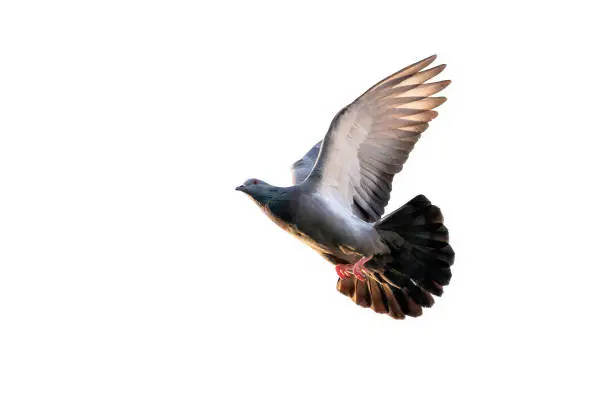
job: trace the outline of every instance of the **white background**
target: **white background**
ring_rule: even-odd
[[[70,2],[4,1],[0,13],[0,407],[383,407],[484,407],[611,407],[610,264],[610,44],[609,13],[600,2],[464,2],[327,2],[323,4],[134,1]],[[382,77],[435,52],[448,67],[440,77],[454,82],[443,94],[449,98],[395,181],[390,211],[422,192],[443,209],[457,255],[453,281],[442,298],[419,319],[396,321],[357,306],[336,291],[334,267],[269,221],[235,186],[252,176],[283,186],[290,183],[289,166],[323,136],[334,114]]]

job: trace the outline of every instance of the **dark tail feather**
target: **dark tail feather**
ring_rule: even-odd
[[[382,283],[372,278],[367,278],[363,282],[358,280],[354,277],[343,279],[338,279],[337,288],[340,292],[352,299],[355,303],[363,307],[368,307],[379,313],[387,314],[396,319],[404,319],[405,315],[415,317],[422,315],[422,303],[433,305],[433,299],[428,304],[426,300],[419,298],[421,303],[415,300],[413,295],[410,295],[410,288],[405,288],[399,289],[387,283]]]
[[[449,284],[451,277],[450,267],[454,261],[454,252],[448,242],[448,231],[443,224],[443,218],[439,208],[431,204],[425,196],[419,195],[377,223],[376,228],[392,250],[391,255],[376,257],[366,265],[372,274],[365,282],[360,282],[354,277],[337,281],[337,289],[361,306],[369,307],[379,313],[385,313],[396,319],[403,319],[406,315],[415,317],[421,315],[423,307],[430,307],[435,303],[432,295],[441,296],[445,285]]]

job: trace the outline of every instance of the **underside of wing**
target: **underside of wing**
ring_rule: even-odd
[[[335,117],[320,148],[319,156],[308,178],[308,182],[314,183],[318,189],[331,195],[365,221],[371,222],[380,219],[389,200],[394,175],[400,172],[411,151],[430,121],[438,115],[434,109],[445,102],[445,98],[432,96],[449,85],[450,81],[427,82],[444,70],[445,64],[426,69],[434,60],[433,56],[405,68],[377,83]]]
[[[313,168],[320,150],[320,147],[323,141],[320,141],[312,147],[304,156],[304,157],[297,161],[292,165],[292,169],[293,183],[298,184],[302,183],[308,176]]]

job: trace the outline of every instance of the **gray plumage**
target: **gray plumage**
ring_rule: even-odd
[[[303,158],[294,163],[292,167],[293,183],[296,184],[302,183],[308,176],[313,168],[319,153],[322,142],[323,141],[319,141],[305,154]]]
[[[380,219],[389,200],[394,175],[400,171],[421,134],[438,114],[432,109],[443,103],[445,98],[431,96],[448,86],[450,81],[424,83],[444,70],[444,65],[424,70],[436,57],[432,56],[397,72],[376,84],[335,116],[324,139],[313,146],[292,168],[294,185],[286,188],[273,186],[256,179],[250,179],[236,189],[246,192],[273,221],[314,249],[334,264],[352,264],[367,258],[366,279],[362,281],[358,275],[338,280],[338,289],[359,304],[396,318],[419,315],[421,306],[430,306],[434,303],[429,293],[441,294],[443,285],[448,283],[454,255],[448,243],[448,233],[442,222],[441,212],[423,196],[418,196],[385,219]]]

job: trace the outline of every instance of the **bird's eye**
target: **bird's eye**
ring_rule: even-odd
[[[258,180],[253,180],[253,184],[256,184],[254,185],[258,184]]]

